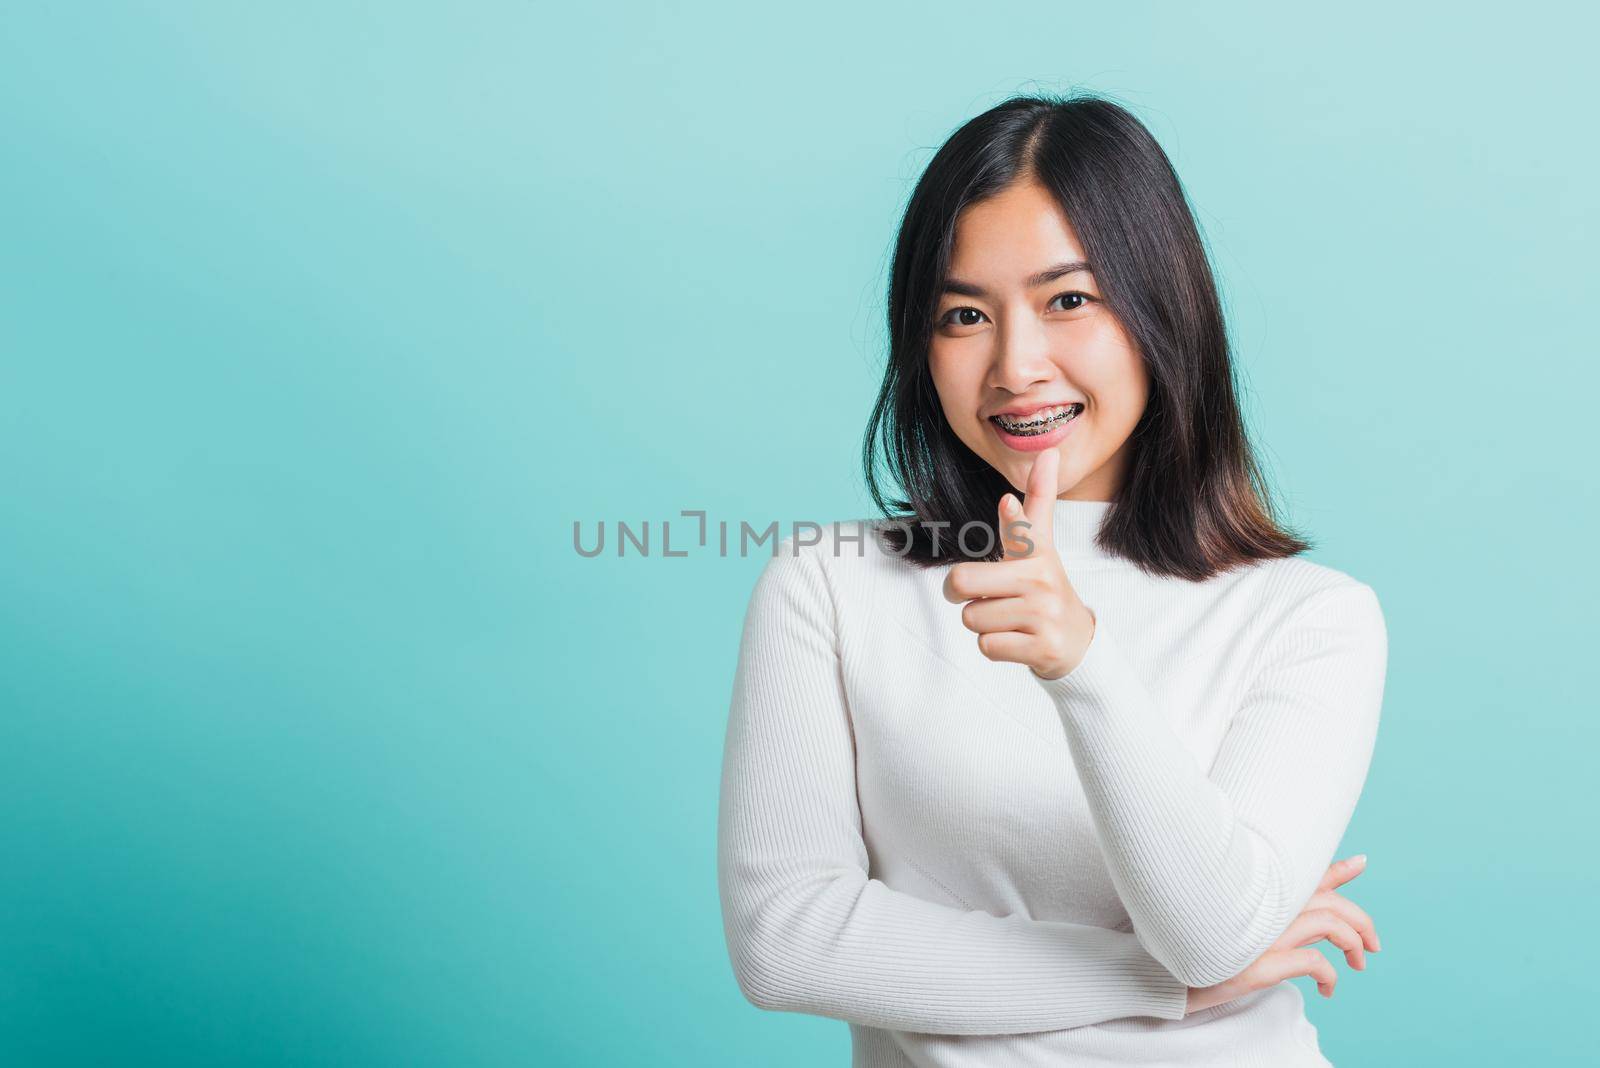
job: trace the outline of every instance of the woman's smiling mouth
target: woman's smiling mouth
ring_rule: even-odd
[[[1018,414],[1004,413],[991,416],[987,420],[1003,443],[1017,451],[1036,452],[1052,446],[1062,439],[1084,409],[1084,404],[1073,402],[1065,405],[1049,406]]]

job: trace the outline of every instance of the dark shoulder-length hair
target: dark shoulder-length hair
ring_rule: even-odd
[[[890,552],[924,566],[1000,557],[997,506],[1010,482],[959,439],[945,418],[927,366],[931,334],[959,214],[963,208],[1029,178],[1048,189],[1076,230],[1107,305],[1138,347],[1152,384],[1146,410],[1129,437],[1129,470],[1101,525],[1097,543],[1150,573],[1200,580],[1249,562],[1298,554],[1313,545],[1278,524],[1268,486],[1248,441],[1238,403],[1222,309],[1207,255],[1179,179],[1159,143],[1131,113],[1105,98],[1082,93],[1067,97],[1015,96],[963,124],[936,153],[911,194],[896,241],[888,303],[889,359],[862,446],[867,488],[886,520],[877,531]],[[880,456],[904,496],[886,499],[879,475]]]

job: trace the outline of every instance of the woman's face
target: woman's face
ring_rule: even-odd
[[[929,357],[931,374],[947,420],[965,445],[1003,474],[1020,495],[1033,463],[1045,448],[1059,451],[1057,498],[1110,501],[1123,477],[1127,458],[1126,441],[1144,411],[1148,395],[1148,378],[1141,355],[1101,297],[1092,273],[1084,267],[1058,274],[1058,270],[1087,261],[1072,226],[1049,193],[1037,183],[1024,182],[964,209],[958,218],[949,271],[938,304]],[[1075,416],[1058,406],[1077,406]]]

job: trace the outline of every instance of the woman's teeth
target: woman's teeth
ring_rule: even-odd
[[[1024,419],[1020,417],[1007,415],[997,415],[990,418],[1008,433],[1020,436],[1034,436],[1049,432],[1058,426],[1076,417],[1082,410],[1082,404],[1073,404],[1045,409],[1032,413]]]

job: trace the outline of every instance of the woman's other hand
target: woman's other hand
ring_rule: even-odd
[[[1333,863],[1301,914],[1293,921],[1273,946],[1240,974],[1218,985],[1189,989],[1187,1013],[1220,1004],[1297,976],[1313,976],[1323,997],[1332,997],[1338,978],[1332,963],[1311,943],[1326,939],[1342,949],[1350,966],[1358,971],[1366,968],[1365,951],[1379,951],[1379,939],[1369,914],[1334,890],[1365,871],[1365,854]]]

